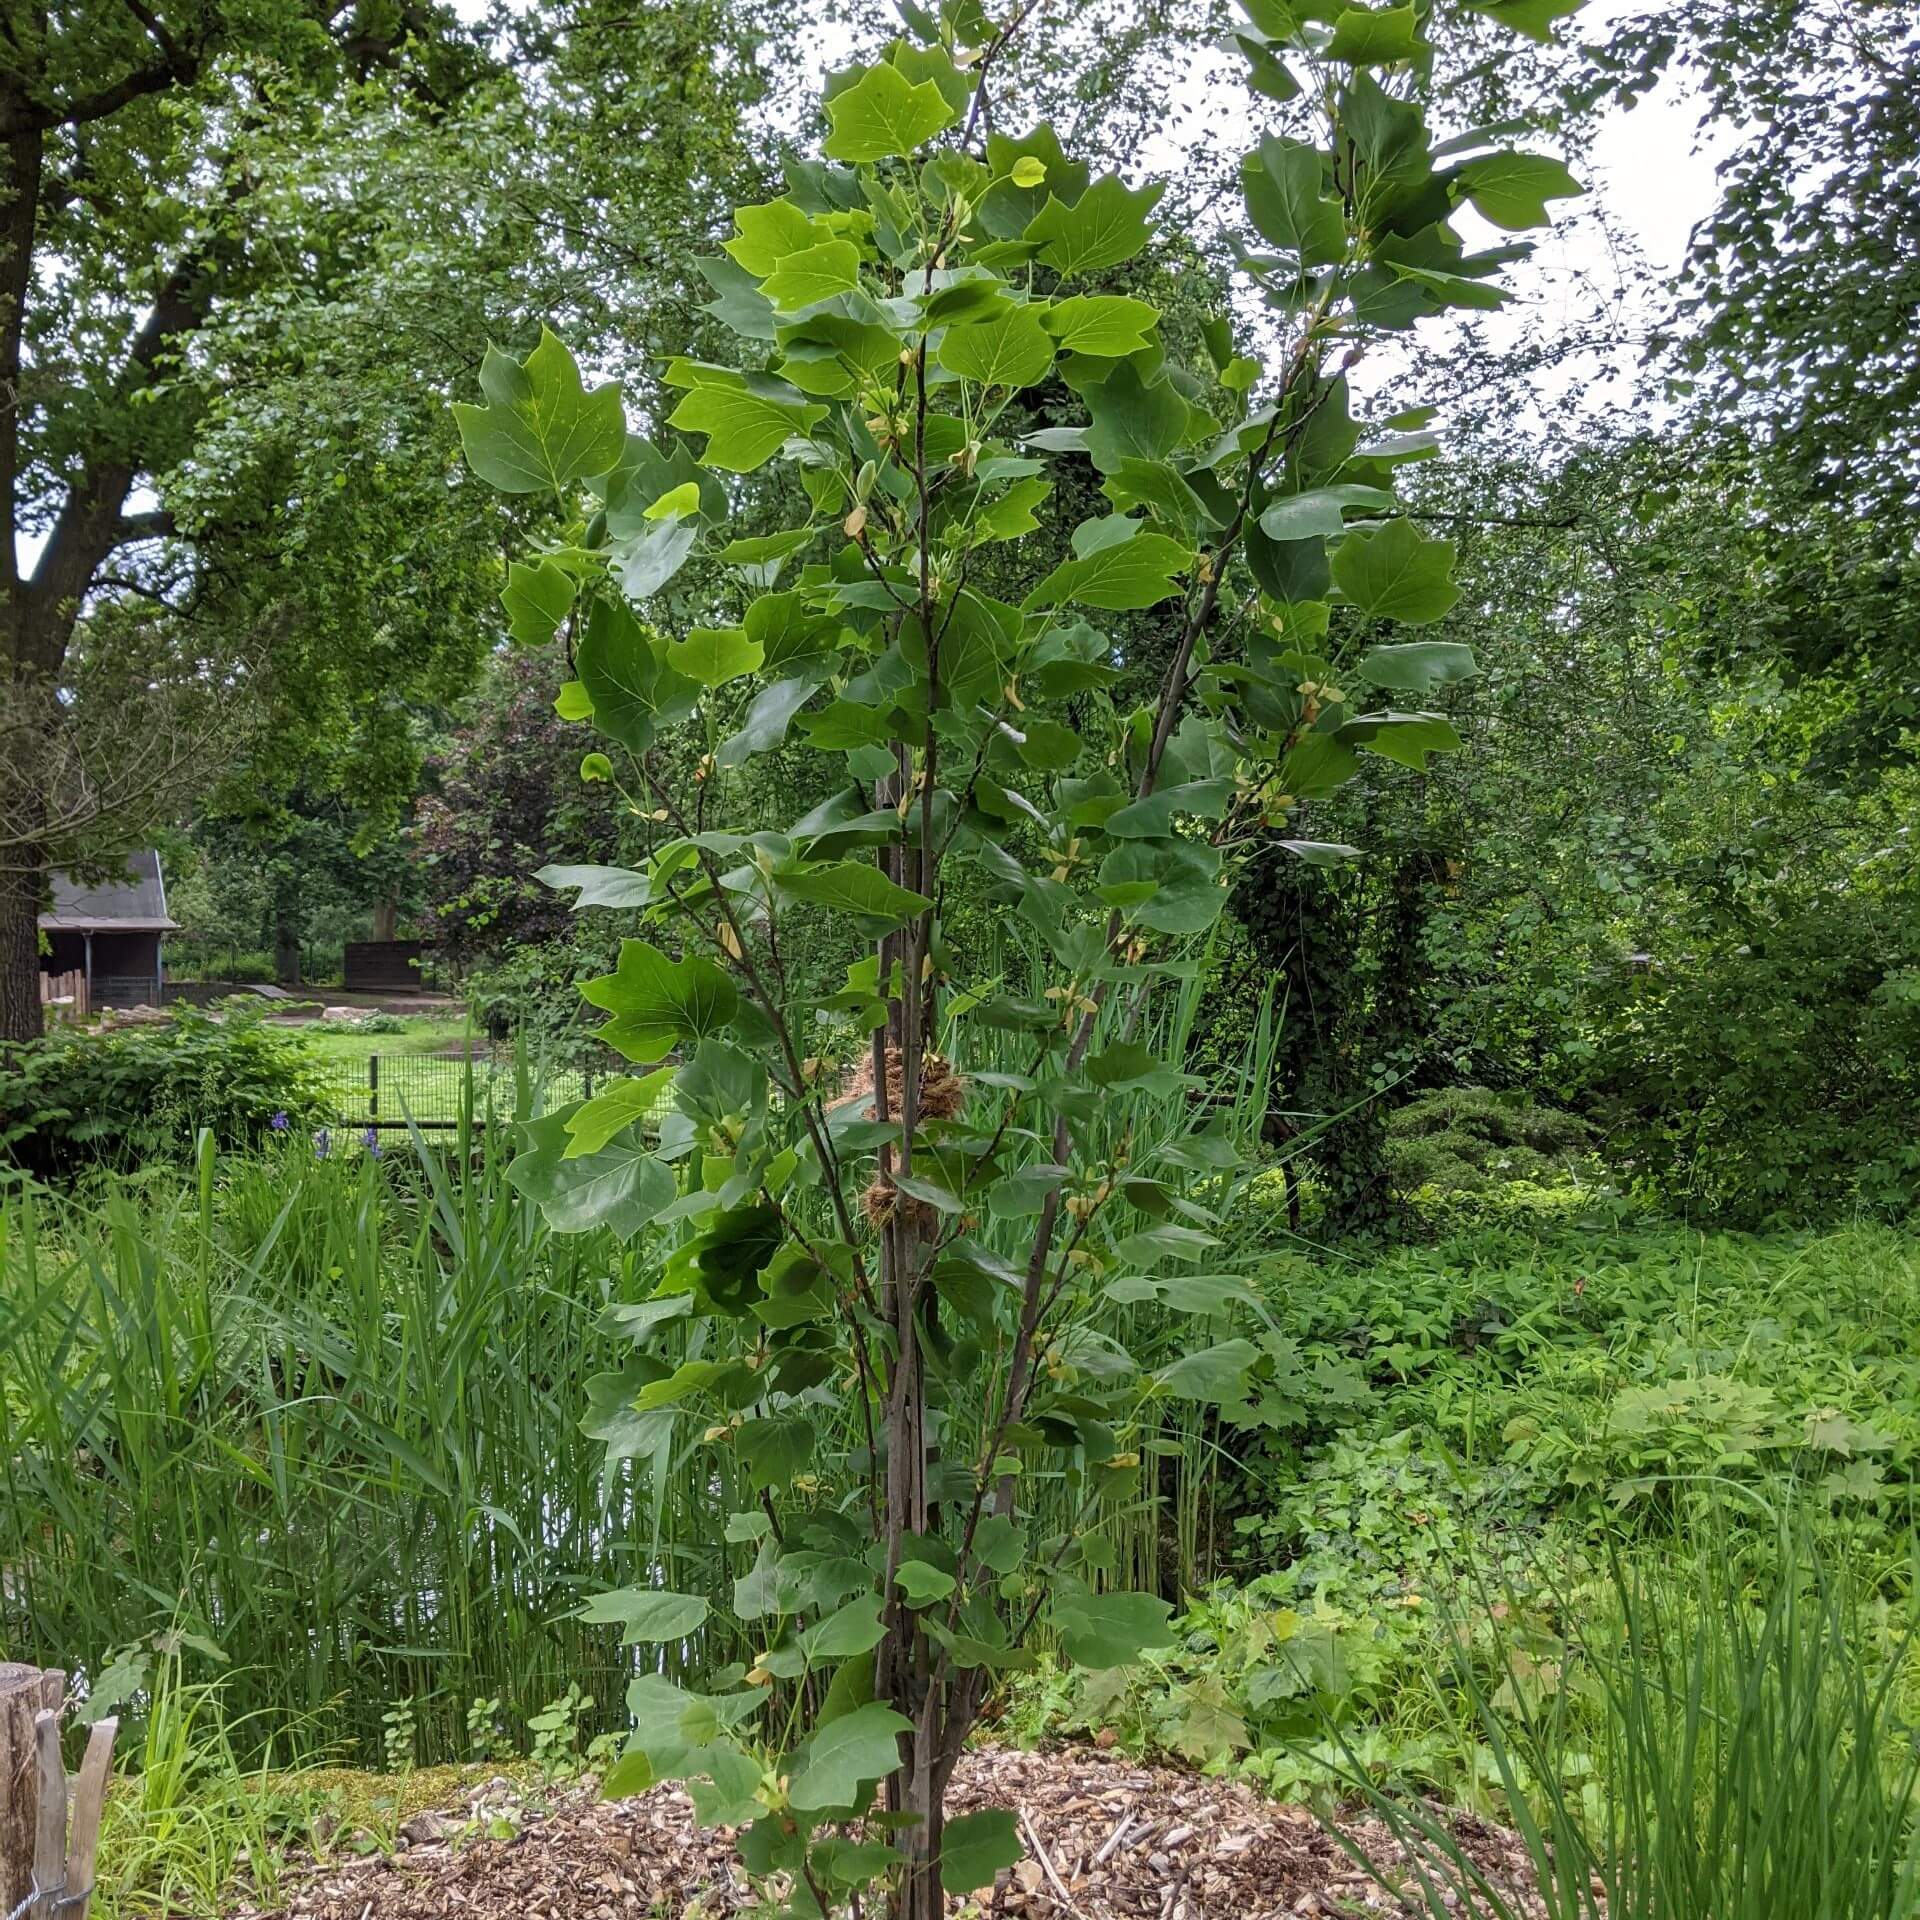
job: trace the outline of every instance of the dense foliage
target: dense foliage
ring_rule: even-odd
[[[239,1011],[216,1018],[182,1006],[164,1023],[129,1025],[103,1035],[66,1028],[31,1046],[0,1049],[0,1160],[43,1177],[67,1178],[95,1167],[184,1162],[202,1131],[224,1148],[257,1144],[275,1132],[319,1127],[331,1111],[313,1064],[297,1039]]]

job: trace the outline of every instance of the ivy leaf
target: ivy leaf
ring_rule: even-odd
[[[573,483],[611,471],[619,461],[627,438],[620,389],[611,383],[586,393],[575,359],[556,335],[543,327],[541,339],[522,362],[489,346],[480,379],[488,405],[455,404],[452,408],[469,466],[487,483],[507,493],[562,492]]]
[[[1504,151],[1463,162],[1454,175],[1456,188],[1489,222],[1509,231],[1521,231],[1551,224],[1546,204],[1551,199],[1577,197],[1585,190],[1563,163],[1550,157]]]
[[[1123,357],[1146,345],[1149,332],[1157,323],[1159,311],[1146,302],[1120,295],[1080,295],[1054,302],[1040,313],[1041,323],[1054,338],[1061,351],[1073,351],[1101,357]]]
[[[704,1597],[648,1588],[624,1588],[600,1594],[589,1600],[575,1616],[593,1624],[617,1624],[624,1629],[621,1645],[656,1644],[682,1639],[699,1627],[708,1617],[709,1603]]]
[[[826,103],[831,129],[822,149],[830,158],[852,164],[871,163],[888,157],[909,155],[952,125],[959,115],[933,80],[911,83],[896,67],[884,64],[867,69],[854,84],[833,95]]]
[[[1145,245],[1149,235],[1148,216],[1165,192],[1160,183],[1133,191],[1117,175],[1109,174],[1096,181],[1069,207],[1052,195],[1024,231],[1023,239],[1040,245],[1039,259],[1066,279],[1127,261]]]
[[[1179,578],[1193,562],[1193,550],[1164,534],[1143,532],[1123,542],[1062,563],[1044,578],[1024,603],[1027,610],[1073,601],[1112,611],[1137,610],[1157,604],[1177,593]]]
[[[962,1895],[990,1885],[999,1872],[1016,1864],[1023,1854],[1014,1815],[1006,1809],[986,1809],[948,1819],[945,1825],[940,1860],[943,1883],[948,1892]]]
[[[1424,696],[1439,687],[1470,679],[1476,670],[1472,649],[1462,643],[1427,641],[1383,646],[1372,649],[1358,664],[1357,675],[1377,687]]]
[[[860,249],[848,240],[827,240],[784,256],[762,283],[761,292],[779,309],[791,312],[857,289],[859,279]]]
[[[605,1226],[621,1239],[633,1237],[676,1197],[674,1174],[632,1130],[595,1155],[567,1159],[568,1124],[578,1105],[559,1109],[525,1126],[526,1146],[509,1165],[507,1176],[516,1189],[540,1206],[552,1230],[562,1233],[581,1233]]]
[[[1042,380],[1053,362],[1055,349],[1052,337],[1028,309],[1015,309],[992,319],[948,328],[936,355],[940,364],[948,370],[983,385],[1017,390]]]
[[[802,1750],[789,1784],[789,1805],[804,1812],[855,1805],[862,1787],[893,1772],[899,1763],[898,1736],[911,1730],[911,1721],[886,1706],[871,1704],[859,1707],[819,1728]]]
[[[509,618],[511,635],[515,642],[524,645],[540,645],[549,643],[574,603],[575,587],[572,577],[550,559],[543,559],[536,565],[509,563],[507,583],[500,597]]]
[[[1332,580],[1351,603],[1369,617],[1422,625],[1442,618],[1458,600],[1459,592],[1452,579],[1454,549],[1451,543],[1422,536],[1409,520],[1395,520],[1374,532],[1353,533],[1344,540],[1332,558]]]
[[[1169,1645],[1174,1638],[1168,1625],[1171,1610],[1167,1603],[1144,1593],[1093,1593],[1079,1580],[1062,1574],[1056,1577],[1050,1608],[1051,1621],[1069,1658],[1078,1665],[1098,1669],[1128,1664],[1147,1648]]]
[[[738,1011],[738,993],[731,979],[716,963],[696,954],[676,961],[644,940],[625,939],[614,973],[587,981],[580,990],[587,1002],[618,1016],[599,1035],[633,1061],[656,1060],[678,1041],[703,1039],[729,1025]]]
[[[899,886],[869,863],[847,860],[822,868],[775,873],[774,888],[789,898],[854,915],[878,929],[889,931],[902,926],[934,904],[927,896]]]
[[[1326,193],[1326,162],[1319,150],[1297,141],[1268,137],[1243,159],[1241,169],[1243,193],[1254,228],[1270,243],[1298,256],[1303,267],[1331,264],[1344,257],[1348,238],[1346,220],[1341,204]]]

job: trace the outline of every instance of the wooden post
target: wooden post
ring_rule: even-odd
[[[109,1717],[95,1724],[71,1797],[60,1750],[59,1715],[66,1682],[61,1672],[0,1663],[0,1920],[20,1911],[27,1920],[86,1920],[93,1884],[99,1832],[117,1722]]]

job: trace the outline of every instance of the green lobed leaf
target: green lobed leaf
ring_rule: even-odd
[[[1039,259],[1067,279],[1127,261],[1145,245],[1150,233],[1148,217],[1164,193],[1164,185],[1156,184],[1136,190],[1127,188],[1119,176],[1108,174],[1095,182],[1069,207],[1051,194],[1026,229],[1023,238],[1040,246]]]
[[[933,902],[924,895],[899,886],[867,862],[846,860],[824,867],[776,873],[773,883],[777,891],[791,899],[856,915],[863,920],[891,931],[930,908]]]
[[[594,1624],[613,1624],[623,1627],[622,1645],[657,1644],[682,1639],[700,1627],[708,1617],[709,1603],[704,1597],[659,1589],[630,1587],[597,1594],[580,1609],[578,1617]]]
[[[1062,350],[1115,358],[1130,354],[1147,344],[1148,335],[1159,320],[1158,310],[1144,301],[1121,295],[1077,295],[1051,303],[1040,314],[1041,322]]]
[[[911,1731],[911,1721],[884,1705],[870,1704],[858,1707],[818,1728],[799,1754],[789,1784],[788,1803],[804,1812],[853,1806],[863,1787],[892,1773],[899,1764],[898,1736]]]
[[[1458,600],[1459,592],[1452,579],[1454,548],[1450,542],[1423,537],[1408,519],[1393,520],[1376,531],[1351,533],[1340,545],[1331,562],[1333,582],[1352,604],[1370,618],[1391,619],[1410,624],[1426,624],[1442,618]]]
[[[1378,687],[1425,696],[1436,688],[1470,679],[1476,670],[1472,648],[1457,642],[1421,641],[1376,647],[1363,656],[1356,670],[1359,677]]]
[[[454,404],[453,411],[467,460],[482,480],[507,493],[551,492],[558,495],[582,480],[606,473],[618,463],[627,437],[620,389],[610,383],[587,393],[573,356],[555,334],[543,327],[540,340],[522,362],[489,347],[480,377],[488,405]]]
[[[1502,152],[1468,160],[1454,172],[1455,189],[1491,223],[1509,231],[1521,231],[1551,224],[1546,204],[1551,199],[1577,197],[1585,190],[1561,161],[1549,157],[1515,152]]]
[[[524,1129],[525,1147],[508,1166],[508,1178],[517,1190],[539,1205],[551,1228],[560,1233],[581,1233],[605,1226],[622,1239],[632,1237],[675,1199],[674,1176],[633,1129],[590,1157],[567,1159],[568,1123],[576,1109],[569,1105],[528,1124]]]
[[[1014,389],[1030,386],[1043,379],[1054,360],[1054,339],[1028,309],[1018,308],[988,320],[947,328],[935,357],[945,369],[982,385]]]
[[[1024,603],[1029,610],[1070,601],[1114,611],[1136,610],[1154,605],[1178,593],[1180,576],[1193,564],[1193,550],[1162,533],[1142,532],[1122,542],[1061,563],[1041,581]]]
[[[940,1859],[944,1887],[949,1893],[962,1895],[989,1886],[1002,1870],[1015,1866],[1024,1855],[1013,1812],[1003,1809],[984,1809],[948,1819],[944,1829]]]
[[[625,939],[614,974],[589,979],[580,989],[587,1002],[617,1016],[601,1033],[601,1037],[633,1061],[655,1060],[680,1041],[703,1039],[729,1025],[738,1011],[738,993],[731,979],[715,962],[695,954],[677,961],[644,940]]]
[[[851,241],[835,239],[823,241],[782,257],[762,282],[761,292],[779,310],[794,311],[854,290],[859,284],[860,251]]]
[[[831,129],[822,149],[831,158],[856,165],[910,154],[954,124],[960,115],[933,80],[912,83],[895,66],[884,64],[867,69],[853,84],[833,94],[826,103]]]
[[[1049,1611],[1050,1620],[1070,1661],[1097,1670],[1128,1664],[1149,1648],[1172,1644],[1173,1636],[1168,1623],[1172,1608],[1158,1598],[1138,1593],[1094,1593],[1072,1576],[1056,1575]]]
[[[507,583],[499,597],[509,617],[511,637],[520,645],[542,645],[550,641],[574,603],[575,585],[571,575],[548,558],[532,566],[516,562],[509,565]]]

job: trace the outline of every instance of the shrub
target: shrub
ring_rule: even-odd
[[[102,1031],[68,1028],[35,1043],[0,1049],[0,1153],[36,1174],[61,1178],[98,1164],[124,1165],[186,1151],[200,1128],[209,1129],[224,1147],[256,1141],[271,1133],[277,1116],[288,1129],[318,1125],[328,1112],[323,1085],[302,1041],[265,1026],[258,1016],[232,1012],[218,1019],[183,1005],[163,1024]]]
[[[1592,1127],[1576,1115],[1534,1103],[1522,1095],[1498,1093],[1481,1087],[1453,1086],[1423,1096],[1394,1111],[1387,1122],[1389,1163],[1395,1188],[1405,1194],[1429,1187],[1445,1192],[1478,1192],[1495,1185],[1518,1181],[1544,1185],[1567,1176],[1593,1143]]]

